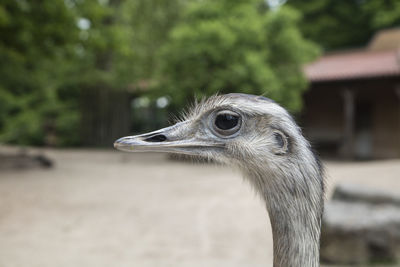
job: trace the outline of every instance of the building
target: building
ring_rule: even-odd
[[[302,118],[304,132],[321,153],[359,159],[400,157],[400,29],[393,29],[378,32],[365,49],[339,52],[325,55],[305,67],[305,73],[311,84],[310,89],[304,94],[304,111]]]

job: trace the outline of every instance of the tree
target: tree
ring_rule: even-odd
[[[192,99],[194,93],[198,97],[218,93],[239,92],[264,95],[272,98],[292,110],[297,112],[301,107],[301,95],[307,85],[301,69],[302,65],[316,56],[319,50],[317,46],[303,38],[297,27],[300,18],[299,14],[292,9],[282,8],[276,11],[270,11],[259,1],[233,1],[225,0],[217,1],[206,0],[193,2],[183,15],[182,19],[172,30],[167,43],[163,48],[160,56],[159,77],[158,81],[163,94],[169,94],[173,100],[173,110],[185,106],[187,101]]]
[[[220,92],[244,92],[267,95],[297,111],[301,105],[300,95],[306,86],[301,70],[301,65],[312,57],[318,49],[311,43],[303,39],[296,27],[300,17],[295,11],[285,8],[275,12],[268,9],[261,0],[244,1],[178,0],[140,0],[136,1],[106,0],[44,0],[39,4],[24,0],[3,0],[0,5],[0,88],[0,142],[35,145],[67,145],[90,144],[83,136],[93,137],[97,135],[102,141],[93,144],[108,142],[112,137],[120,134],[115,123],[127,118],[121,115],[128,113],[132,91],[156,86],[154,93],[160,95],[170,94],[175,102],[174,107],[181,107],[187,99],[191,99],[194,91],[199,96]],[[121,111],[113,107],[128,107]]]
[[[299,24],[304,36],[323,46],[327,50],[364,46],[367,42],[377,30],[400,25],[400,1],[396,0],[366,0],[362,1],[358,0],[348,0],[344,1],[330,0],[312,0],[308,1],[300,0],[288,0],[285,5],[293,7],[297,9],[303,14],[303,18]]]
[[[108,0],[44,0],[39,3],[23,0],[3,0],[0,5],[0,78],[0,142],[35,145],[65,145],[94,144],[86,139],[99,135],[101,140],[106,140],[104,132],[112,131],[112,137],[120,134],[115,123],[124,124],[129,130],[129,120],[121,122],[125,118],[117,108],[125,106],[125,113],[129,112],[129,99],[124,92],[131,90],[143,79],[151,80],[157,59],[152,52],[164,43],[169,28],[175,23],[185,0],[142,0],[134,1]]]
[[[152,81],[154,67],[158,61],[153,52],[159,48],[166,38],[166,34],[173,23],[177,20],[181,6],[181,0],[166,1],[162,0],[151,0],[129,1],[111,0],[113,1],[89,1],[77,2],[76,9],[83,24],[88,26],[81,28],[81,39],[80,46],[82,50],[75,74],[77,88],[81,88],[82,93],[81,118],[81,126],[82,138],[85,144],[94,145],[109,145],[118,137],[124,134],[128,134],[130,130],[131,102],[132,94],[138,95],[140,90],[145,89]]]
[[[52,143],[52,138],[57,127],[55,120],[67,106],[60,102],[55,89],[59,84],[64,69],[63,60],[73,54],[71,44],[78,38],[78,33],[73,12],[65,6],[63,0],[43,1],[40,5],[26,1],[5,0],[0,3],[0,33],[2,37],[0,43],[0,104],[0,137],[1,141],[25,144],[43,144],[47,142]],[[76,114],[64,113],[67,120],[74,120]],[[69,132],[63,132],[68,136]]]
[[[129,1],[126,6],[124,15],[129,21],[130,27],[133,32],[132,37],[131,44],[135,51],[135,56],[136,56],[134,64],[131,64],[137,77],[142,80],[149,80],[154,79],[154,72],[159,60],[157,52],[164,44],[168,38],[168,34],[172,27],[179,21],[182,12],[188,3],[194,0],[171,0],[167,1],[163,0],[144,0],[140,1]]]

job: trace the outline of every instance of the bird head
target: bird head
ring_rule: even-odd
[[[206,157],[217,162],[227,163],[236,166],[246,159],[248,167],[250,161],[262,160],[268,162],[273,162],[278,165],[287,161],[292,157],[299,157],[298,152],[301,147],[308,144],[302,136],[300,130],[286,110],[273,101],[265,97],[243,94],[228,94],[214,96],[197,104],[188,112],[184,115],[184,119],[172,126],[148,133],[134,136],[129,136],[118,139],[114,144],[117,149],[130,152],[142,152],[147,151],[168,152]]]
[[[310,145],[302,135],[300,129],[286,110],[273,101],[264,97],[242,94],[226,94],[212,97],[195,105],[185,116],[183,120],[172,126],[141,135],[122,137],[113,144],[118,149],[131,152],[154,151],[169,152],[206,157],[214,161],[228,164],[241,170],[266,202],[270,216],[274,242],[274,266],[317,266],[318,262],[319,237],[323,203],[324,184],[321,165],[310,149]],[[303,254],[301,258],[294,259],[292,255],[298,255],[300,250]],[[311,246],[304,247],[304,243]]]

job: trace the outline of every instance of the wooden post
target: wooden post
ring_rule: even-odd
[[[353,159],[354,157],[354,121],[355,109],[354,96],[354,92],[349,89],[345,89],[343,92],[344,102],[344,124],[345,122],[344,129],[344,156],[349,159]]]
[[[395,92],[397,96],[398,100],[398,128],[397,126],[398,130],[398,136],[400,136],[400,85],[397,85],[395,89]],[[398,140],[397,139],[398,145],[397,143],[398,151],[398,155],[400,158],[400,141]]]

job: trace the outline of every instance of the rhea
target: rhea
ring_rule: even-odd
[[[178,153],[206,157],[215,161],[237,167],[255,188],[265,202],[272,226],[273,240],[274,267],[310,267],[319,266],[319,245],[324,197],[324,185],[323,172],[319,161],[312,151],[309,143],[303,136],[301,130],[287,111],[275,102],[265,97],[243,94],[229,94],[214,96],[197,104],[185,115],[183,120],[172,126],[149,133],[121,138],[114,143],[115,148],[131,152],[153,151]]]

